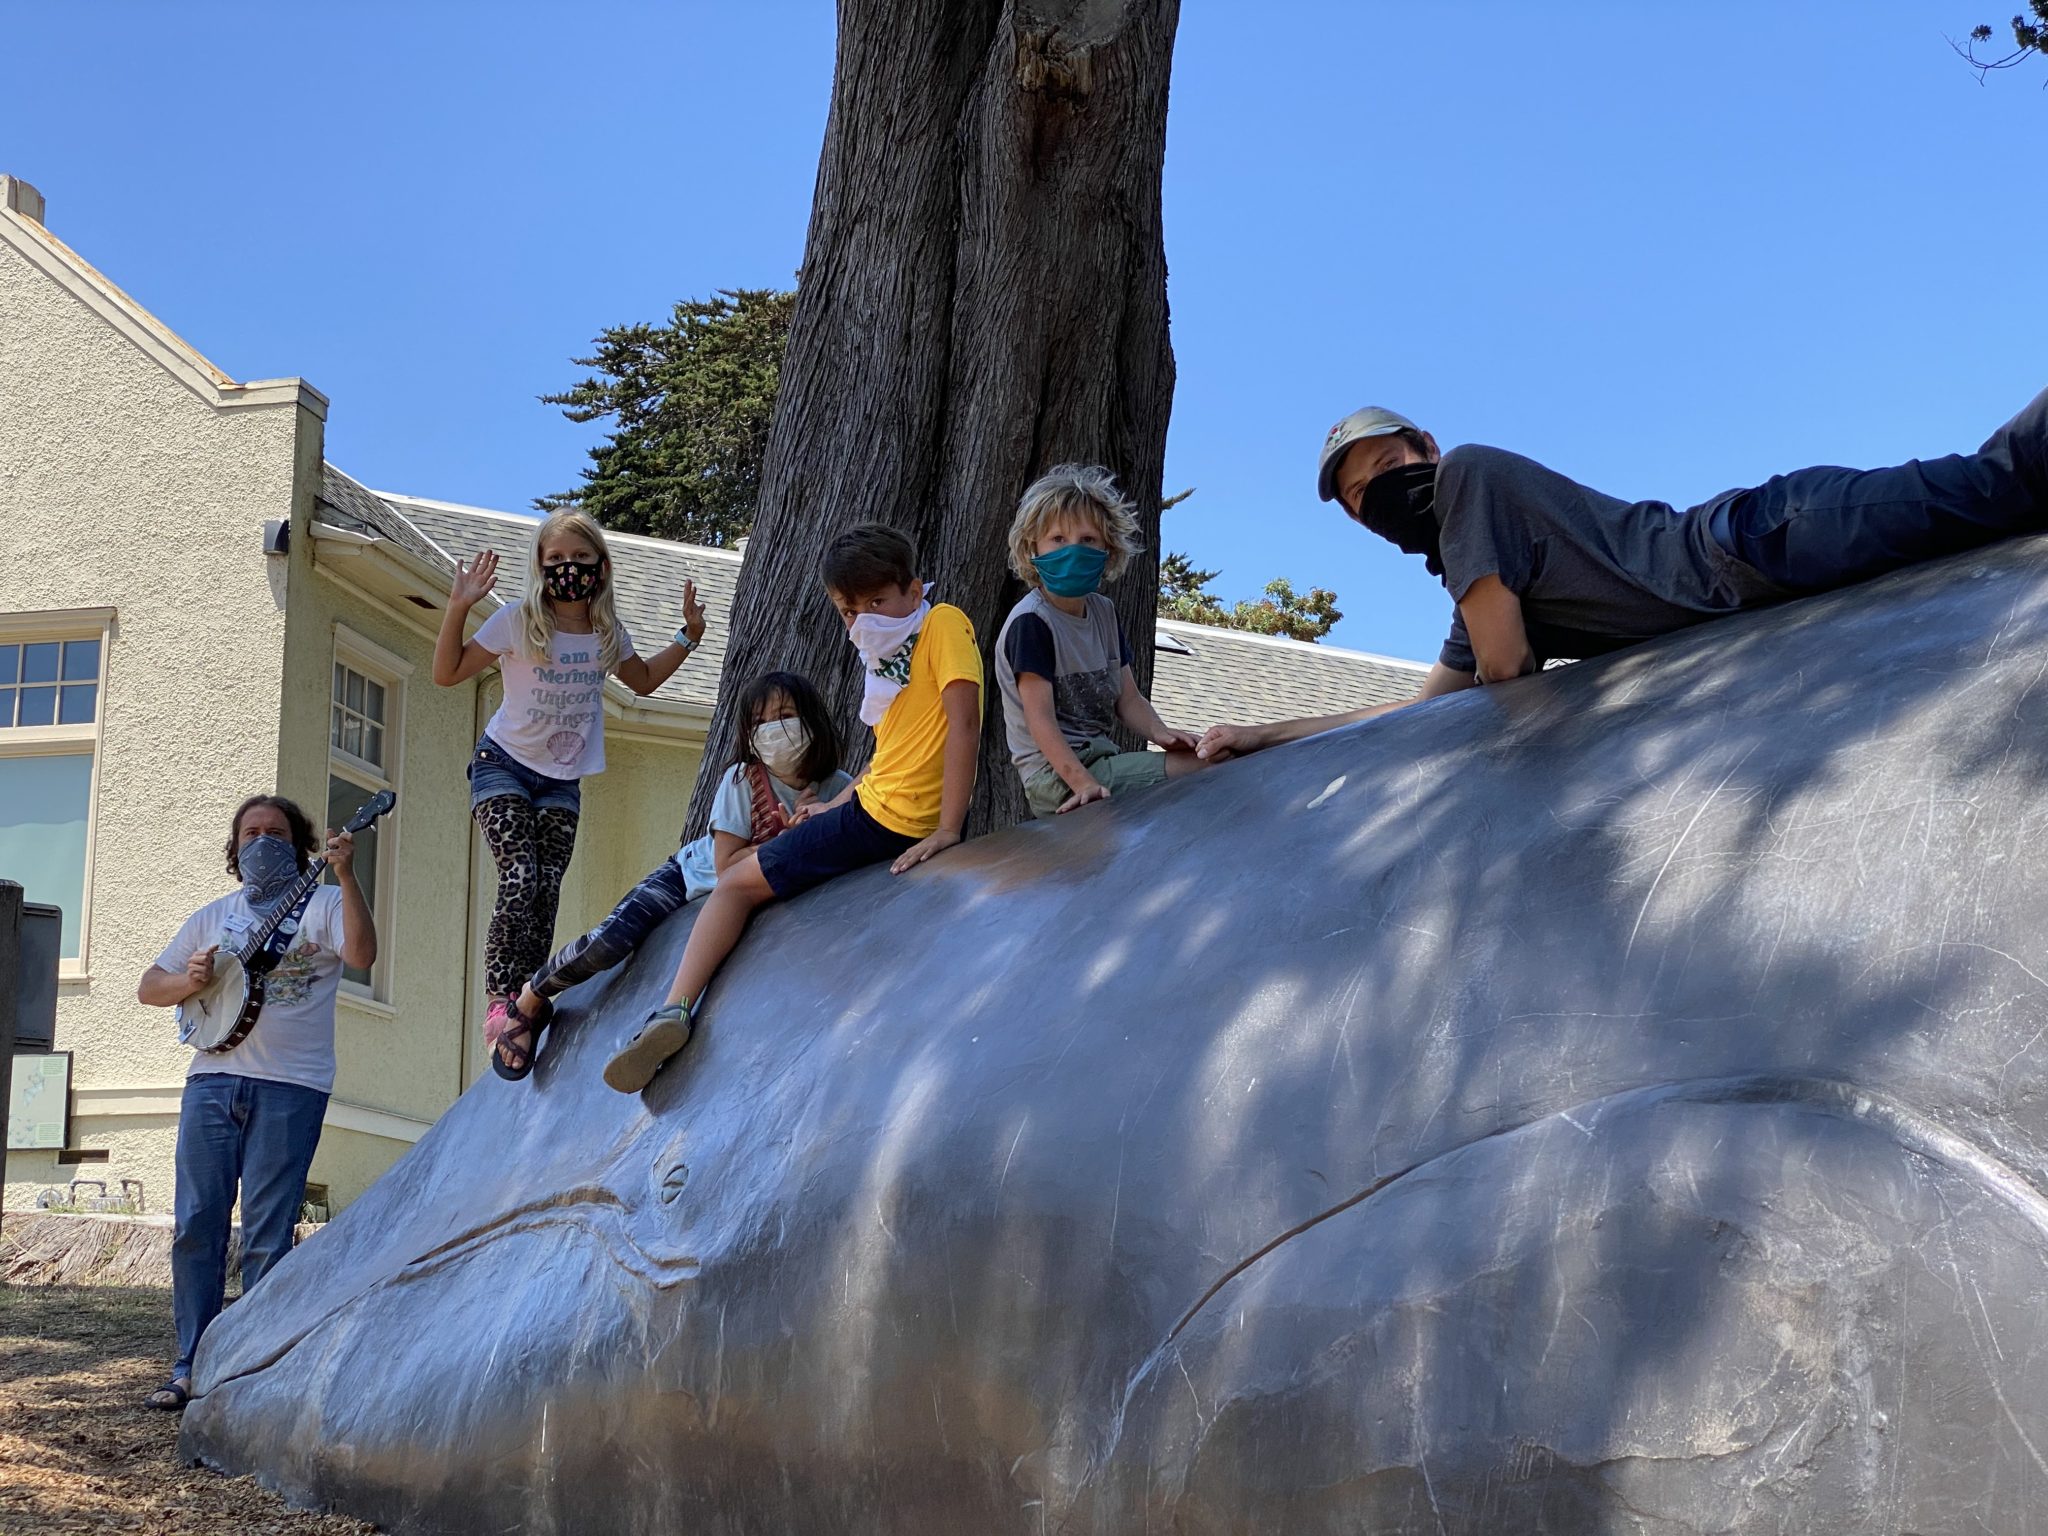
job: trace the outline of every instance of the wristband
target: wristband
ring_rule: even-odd
[[[687,653],[695,648],[696,642],[689,637],[686,630],[680,627],[673,633],[672,642],[678,645]]]

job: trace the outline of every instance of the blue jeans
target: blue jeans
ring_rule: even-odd
[[[562,947],[534,973],[529,983],[538,995],[552,999],[561,992],[622,962],[642,943],[652,929],[687,903],[687,879],[675,858],[669,858],[647,876],[622,898],[609,916],[597,928]]]
[[[179,1352],[172,1378],[188,1378],[201,1335],[222,1309],[232,1216],[239,1182],[243,1211],[240,1271],[245,1295],[290,1249],[329,1095],[299,1085],[220,1073],[189,1076],[183,1094],[175,1156],[175,1233],[172,1253],[173,1305]]]
[[[2048,528],[2048,391],[2043,392],[1972,454],[1909,462],[1893,468],[1864,471],[1827,467],[1796,471],[1707,504],[1711,532],[1724,549],[1791,593],[1812,593],[1856,583],[1901,567],[1974,548],[2011,535]]]

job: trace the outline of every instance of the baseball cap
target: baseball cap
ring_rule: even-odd
[[[1378,406],[1368,406],[1355,411],[1335,424],[1328,433],[1321,454],[1318,485],[1320,499],[1327,501],[1336,500],[1335,478],[1338,466],[1349,447],[1358,441],[1403,431],[1420,431],[1413,422],[1396,412]]]

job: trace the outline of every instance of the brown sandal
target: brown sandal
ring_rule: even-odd
[[[536,1020],[520,1010],[516,994],[502,999],[505,1023],[492,1045],[492,1062],[494,1073],[509,1081],[521,1081],[531,1074],[536,1061],[540,1035],[546,1027],[547,1019]],[[511,1038],[516,1034],[525,1034],[527,1043],[521,1046]]]

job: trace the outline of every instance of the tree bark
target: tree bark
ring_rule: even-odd
[[[1173,385],[1160,205],[1170,64],[1179,0],[840,0],[835,80],[795,313],[754,527],[738,586],[719,704],[691,813],[692,833],[702,829],[716,779],[730,760],[735,695],[752,676],[781,667],[811,676],[837,709],[856,762],[865,760],[872,737],[858,722],[856,660],[817,575],[823,548],[837,530],[870,519],[902,528],[918,547],[922,577],[972,618],[986,659],[1003,616],[1024,590],[1006,567],[1006,532],[1022,488],[1053,464],[1091,461],[1109,466],[1136,503],[1148,546],[1109,591],[1125,624],[1140,685],[1150,686],[1164,445]],[[998,724],[985,723],[970,832],[1010,824],[1025,810]],[[1000,712],[991,665],[982,697],[986,723]]]

